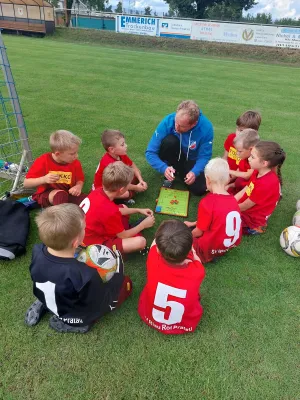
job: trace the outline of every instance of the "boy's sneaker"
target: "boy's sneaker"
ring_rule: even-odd
[[[135,204],[135,200],[131,199],[128,200],[124,202],[125,204],[130,206]]]
[[[54,315],[50,318],[49,322],[49,326],[58,332],[63,333],[86,333],[90,330],[91,326],[92,325],[80,326],[71,326],[67,324],[66,324],[55,315]]]
[[[37,325],[43,316],[47,311],[47,310],[43,304],[38,300],[36,300],[28,309],[25,315],[25,324],[29,326],[33,326]]]
[[[173,184],[173,182],[166,179],[163,181],[163,183],[162,187],[168,188],[172,188]]]
[[[141,250],[140,251],[139,253],[144,256],[146,256],[148,253],[150,249],[150,247],[146,246],[145,247],[145,248]]]

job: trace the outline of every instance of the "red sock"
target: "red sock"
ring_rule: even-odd
[[[69,194],[66,192],[62,190],[60,190],[54,195],[53,200],[53,205],[57,205],[65,203],[68,203],[69,198]]]

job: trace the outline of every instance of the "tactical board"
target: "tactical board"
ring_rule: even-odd
[[[161,187],[155,210],[156,213],[183,217],[187,217],[188,213],[189,197],[189,191],[178,190]]]

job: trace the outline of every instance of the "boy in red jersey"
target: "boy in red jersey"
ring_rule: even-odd
[[[271,216],[280,198],[281,192],[281,167],[285,159],[285,153],[277,143],[269,141],[261,141],[252,149],[249,161],[251,167],[254,171],[250,179],[248,184],[245,188],[235,195],[240,207],[242,219],[243,234],[252,235],[260,234],[266,232],[268,218]],[[274,170],[277,166],[277,175]]]
[[[163,222],[158,229],[155,236],[155,240],[150,250],[147,261],[147,281],[139,299],[138,312],[142,320],[151,327],[165,334],[179,334],[193,332],[196,328],[201,318],[203,311],[200,301],[199,289],[205,276],[205,270],[192,247],[193,240],[191,232],[180,220],[169,220]]]
[[[143,229],[153,227],[155,220],[151,209],[129,208],[124,205],[119,206],[114,203],[114,199],[118,198],[126,192],[133,177],[133,170],[121,161],[117,161],[108,165],[104,170],[102,178],[103,183],[103,187],[92,191],[80,205],[86,215],[86,225],[85,236],[83,241],[85,245],[98,244],[103,244],[112,249],[114,245],[121,253],[129,253],[137,251],[144,252],[146,245],[146,239],[139,234]],[[129,216],[136,213],[143,214],[146,218],[135,226],[130,228],[129,223]]]
[[[248,158],[250,157],[251,151],[255,145],[259,142],[259,136],[256,130],[250,129],[245,129],[235,138],[233,143],[236,148],[239,160],[238,169],[229,171],[231,176],[235,180],[226,187],[226,189],[230,189],[228,193],[236,193],[243,189],[247,184],[253,172],[250,166]]]
[[[198,217],[196,222],[190,222],[186,221],[185,224],[190,228],[195,227],[192,232],[194,239],[193,245],[198,255],[203,263],[211,262],[215,258],[223,255],[230,249],[237,246],[240,243],[242,234],[241,227],[241,217],[238,204],[234,197],[224,189],[229,179],[229,167],[226,161],[220,158],[216,158],[209,161],[205,169],[206,185],[210,193],[199,202],[198,211]]]
[[[224,153],[223,158],[228,162],[230,170],[237,170],[239,163],[240,159],[237,153],[237,150],[234,144],[234,140],[239,134],[239,133],[245,129],[255,129],[257,132],[261,123],[261,115],[256,111],[248,110],[239,117],[236,122],[236,132],[229,134],[227,138],[224,143]]]
[[[81,139],[70,132],[65,130],[59,130],[50,135],[50,143],[51,153],[46,153],[37,158],[29,170],[24,181],[24,188],[38,188],[32,197],[40,206],[45,207],[52,205],[56,205],[64,203],[74,203],[79,205],[86,195],[81,193],[84,182],[84,176],[81,164],[78,159],[78,148],[81,143]]]
[[[143,179],[140,171],[137,167],[135,163],[127,156],[127,145],[123,133],[117,130],[108,129],[103,132],[101,138],[102,143],[104,148],[107,151],[100,161],[98,166],[94,177],[93,190],[102,187],[102,177],[104,169],[111,163],[118,161],[122,161],[126,165],[132,168],[134,173],[134,177],[133,181],[129,184],[128,189],[121,197],[123,199],[131,199],[135,192],[142,192],[147,190],[147,183]]]

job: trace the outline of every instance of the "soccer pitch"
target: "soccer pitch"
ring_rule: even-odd
[[[247,109],[257,109],[262,113],[261,138],[279,142],[288,155],[283,168],[283,198],[270,220],[267,232],[263,237],[244,238],[239,248],[233,250],[216,264],[208,265],[201,293],[204,315],[195,334],[166,337],[143,324],[137,313],[137,302],[145,280],[145,258],[137,254],[125,259],[125,267],[134,284],[133,296],[116,312],[103,318],[87,335],[58,334],[48,327],[48,316],[35,329],[24,326],[24,313],[33,300],[32,287],[28,269],[33,245],[39,241],[33,213],[27,255],[10,262],[1,262],[0,343],[0,398],[5,400],[26,399],[124,400],[143,399],[297,399],[300,393],[299,378],[299,260],[288,256],[281,250],[279,243],[280,231],[291,223],[296,201],[300,196],[299,157],[299,68],[264,64],[114,48],[57,42],[53,39],[36,39],[13,36],[3,36],[16,83],[34,157],[48,150],[48,135],[56,129],[69,129],[84,140],[79,154],[86,176],[85,192],[90,189],[97,164],[103,153],[98,136],[106,128],[120,129],[126,136],[129,154],[140,168],[150,190],[137,196],[137,206],[154,208],[162,178],[146,164],[144,152],[148,142],[157,125],[165,115],[174,111],[181,100],[194,99],[214,125],[215,135],[213,156],[222,155],[225,137],[235,129],[236,118]],[[149,245],[159,223],[169,217],[156,215],[155,227],[145,232]],[[188,220],[195,220],[198,198],[191,196]]]

